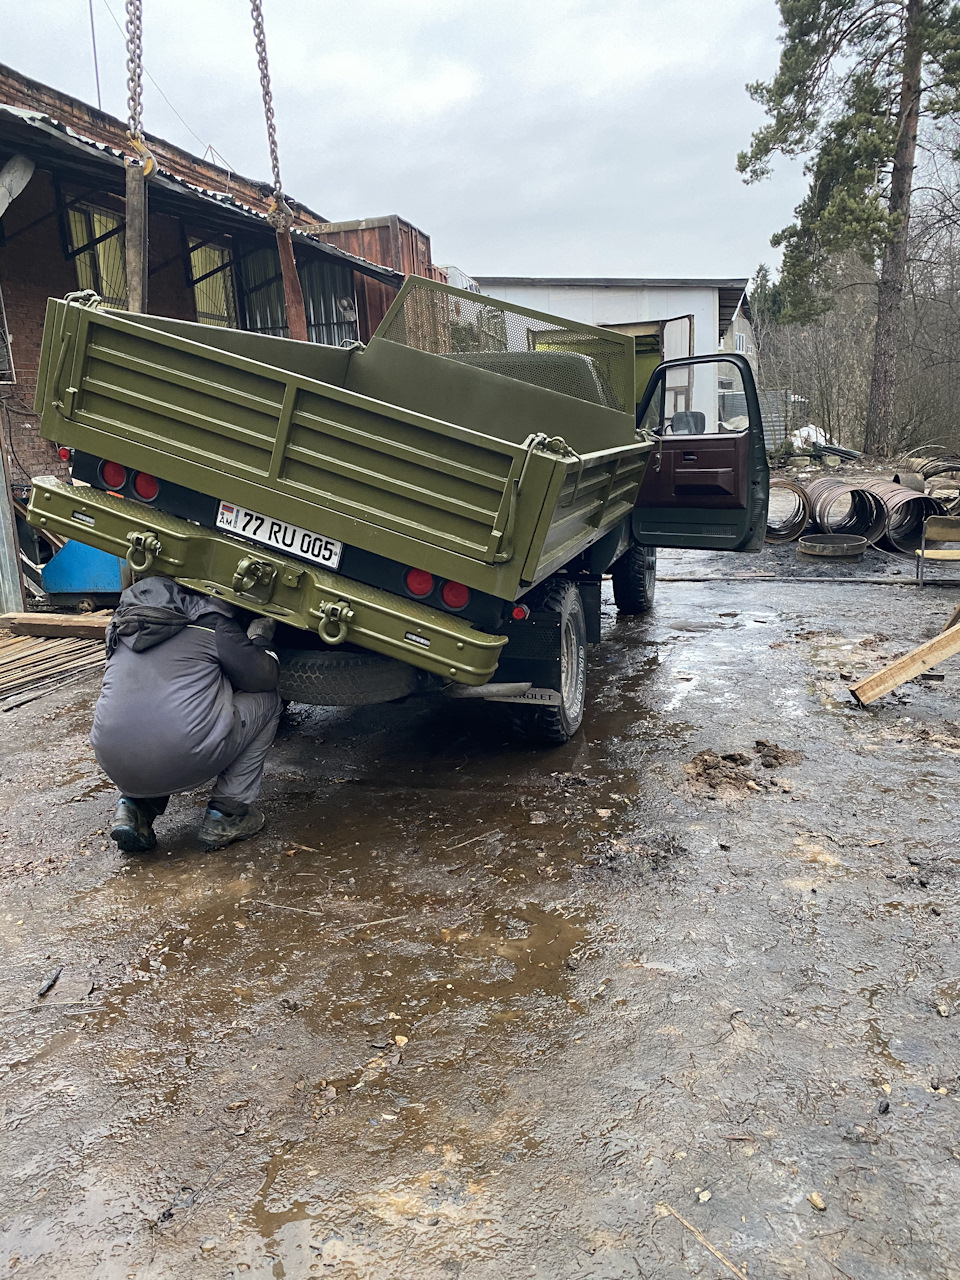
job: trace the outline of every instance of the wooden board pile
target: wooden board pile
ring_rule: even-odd
[[[105,656],[102,636],[109,617],[64,617],[60,615],[7,615],[0,618],[0,627],[8,629],[0,632],[0,712],[8,711],[31,701],[60,686],[74,681],[86,673],[103,666]],[[27,634],[15,634],[26,629]],[[41,634],[28,634],[40,630]]]

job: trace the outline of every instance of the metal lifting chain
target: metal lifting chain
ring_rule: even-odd
[[[126,0],[127,79],[128,95],[128,121],[130,137],[142,142],[142,0]]]
[[[278,205],[282,202],[282,188],[273,102],[266,46],[261,0],[251,0],[251,12],[253,19],[258,64],[275,192]]]
[[[274,111],[267,55],[261,0],[251,0],[251,7],[274,186],[274,196],[267,217],[276,232],[284,295],[288,334],[290,338],[301,341],[309,340],[304,303],[291,234],[294,219],[292,211],[283,197]]]

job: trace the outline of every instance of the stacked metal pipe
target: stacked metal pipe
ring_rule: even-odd
[[[810,482],[807,489],[811,504],[811,524],[815,531],[836,534],[850,533],[866,537],[869,543],[876,543],[884,534],[887,523],[887,513],[881,498],[863,483],[855,484],[836,477],[819,477]]]
[[[944,507],[937,499],[898,483],[879,478],[863,481],[864,487],[879,498],[884,508],[886,519],[880,545],[891,551],[912,554],[921,544],[924,521],[930,516],[944,513]]]
[[[907,485],[880,478],[864,478],[854,482],[836,477],[824,476],[815,479],[805,486],[796,481],[776,478],[771,483],[771,489],[779,488],[787,490],[795,497],[795,503],[788,516],[769,521],[766,540],[771,543],[785,543],[795,540],[806,530],[827,534],[856,534],[893,552],[911,554],[920,546],[924,523],[929,516],[946,513],[946,505],[936,498]],[[960,459],[955,460],[959,470]]]
[[[778,477],[770,480],[770,489],[787,491],[793,500],[788,514],[779,518],[768,518],[766,537],[768,543],[782,544],[794,541],[803,533],[809,523],[811,503],[806,490],[799,482]]]

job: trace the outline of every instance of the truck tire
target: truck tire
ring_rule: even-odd
[[[384,656],[366,651],[281,649],[278,653],[280,667],[278,691],[283,700],[322,706],[348,706],[367,705],[395,700],[413,692],[417,683],[417,671],[412,666]]]
[[[514,704],[509,707],[509,715],[514,731],[525,740],[545,745],[560,745],[567,742],[580,728],[584,712],[586,673],[586,618],[580,593],[575,583],[557,578],[549,586],[538,608],[557,612],[560,616],[559,640],[560,650],[560,674],[558,682],[562,702],[557,706]]]
[[[631,540],[629,548],[612,566],[612,576],[614,597],[619,612],[630,615],[639,615],[648,612],[653,606],[656,582],[656,548],[643,546]]]

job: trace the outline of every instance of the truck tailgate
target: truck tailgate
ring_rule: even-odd
[[[34,479],[29,504],[30,522],[53,533],[83,541],[131,561],[135,568],[170,575],[183,584],[299,628],[316,632],[330,644],[349,642],[400,660],[456,683],[483,685],[495,671],[506,638],[474,629],[465,619],[259,547],[255,549],[233,537],[95,489],[70,486],[50,476]]]

